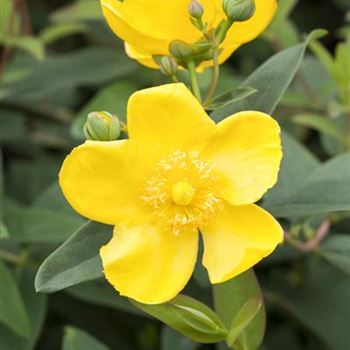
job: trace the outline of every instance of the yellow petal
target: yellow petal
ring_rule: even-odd
[[[141,64],[149,68],[158,69],[159,69],[159,65],[155,62],[151,54],[147,53],[148,52],[143,52],[139,49],[133,46],[126,42],[125,45],[125,50],[127,55],[131,58],[138,61]]]
[[[100,253],[103,262],[104,272],[107,279],[121,295],[129,297],[142,303],[155,304],[166,302],[174,298],[186,285],[193,271],[197,256],[198,232],[184,232],[177,236],[172,233],[163,231],[160,227],[145,224],[134,226],[119,226],[115,228],[114,235],[111,241],[105,246],[101,248]]]
[[[252,18],[247,21],[243,22],[238,22],[233,25],[229,31],[225,40],[222,45],[222,47],[229,47],[236,43],[242,44],[251,41],[257,37],[265,30],[272,20],[276,12],[277,8],[277,0],[255,0],[256,9],[255,13]]]
[[[278,123],[268,115],[260,112],[252,111],[247,111],[238,113],[224,120],[217,125],[217,133],[212,142],[204,152],[203,157],[213,161],[222,176],[221,187],[219,190],[224,198],[234,205],[242,205],[254,203],[262,197],[264,193],[276,183],[282,155],[280,135],[280,129]]]
[[[222,283],[249,269],[257,263],[263,258],[272,253],[278,244],[282,242],[283,238],[283,230],[277,221],[267,212],[255,205],[251,205],[239,207],[232,206],[227,203],[224,209],[215,220],[210,223],[207,227],[201,228],[204,242],[204,247],[203,264],[207,268],[211,283]]]
[[[128,130],[130,139],[145,143],[152,144],[161,147],[164,152],[168,152],[172,150],[192,151],[197,150],[202,150],[208,143],[211,139],[216,129],[215,124],[208,116],[200,104],[184,84],[170,84],[139,91],[130,97],[128,107]]]
[[[66,198],[73,208],[83,216],[96,221],[112,225],[121,222],[127,222],[147,214],[139,198],[139,190],[143,180],[149,176],[149,172],[156,156],[146,150],[144,145],[141,146],[128,140],[111,142],[100,142],[88,141],[84,144],[74,149],[64,162],[60,172],[59,182]]]

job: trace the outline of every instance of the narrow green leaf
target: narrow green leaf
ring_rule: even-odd
[[[0,239],[5,239],[9,237],[9,235],[7,227],[1,222],[0,223]]]
[[[44,29],[40,34],[40,38],[45,45],[50,44],[58,40],[71,35],[79,33],[83,33],[87,31],[89,29],[88,28],[85,24],[81,23],[61,23],[57,24],[54,24],[44,28]]]
[[[249,270],[230,280],[221,284],[214,285],[214,297],[215,309],[227,328],[230,329],[234,319],[250,299],[258,300],[262,300],[262,294],[257,280],[253,270]],[[239,335],[235,344],[235,348],[239,350],[254,350],[258,349],[263,339],[265,331],[265,309],[263,305],[262,306],[254,318],[244,330]]]
[[[62,350],[109,350],[109,348],[105,345],[84,331],[69,326],[65,328],[65,331]]]
[[[185,336],[195,341],[203,343],[214,343],[225,339],[228,331],[213,310],[212,310],[204,304],[194,299],[184,295],[179,295],[174,299],[167,303],[156,305],[148,305],[139,303],[131,300],[132,303],[139,308],[152,316],[158,319]]]
[[[262,300],[260,299],[254,298],[247,301],[239,311],[233,320],[227,337],[226,341],[229,347],[233,348],[235,343],[237,339],[242,333],[249,325],[254,319],[262,306]]]
[[[264,198],[264,207],[269,208],[278,206],[288,201],[291,196],[299,189],[302,187],[304,181],[310,176],[313,171],[317,169],[320,163],[314,155],[304,146],[291,136],[284,132],[282,133],[283,157],[279,174],[279,178],[278,182],[274,188],[270,190]]]
[[[22,273],[19,279],[19,287],[29,319],[31,327],[30,328],[30,334],[28,338],[25,338],[16,334],[8,328],[0,324],[0,350],[33,350],[39,337],[44,323],[47,307],[47,295],[36,293],[33,287],[34,281],[34,272],[26,268]]]
[[[241,87],[228,92],[222,94],[214,98],[211,102],[205,109],[210,111],[222,108],[231,103],[236,102],[247,97],[252,95],[257,92],[257,90],[253,88],[249,87]]]
[[[44,60],[45,54],[45,49],[44,45],[40,39],[30,36],[22,36],[18,37],[9,38],[5,41],[5,45],[7,45],[13,48],[15,48],[23,50],[31,55],[36,59],[40,61]]]
[[[100,247],[108,242],[111,237],[112,229],[110,226],[100,224],[90,221],[82,226],[78,231],[47,258],[39,268],[35,281],[35,287],[38,292],[52,293],[86,281],[93,280],[102,277],[102,266],[99,251]]]
[[[96,280],[76,285],[65,290],[67,293],[72,296],[87,303],[95,304],[104,306],[119,310],[140,316],[146,317],[148,315],[146,314],[134,306],[127,298],[120,296],[116,290],[105,280]]]
[[[14,332],[19,335],[25,337],[29,337],[30,333],[30,325],[28,317],[23,300],[16,282],[11,272],[5,265],[1,260],[0,263],[1,289],[1,302],[0,321],[7,326]]]
[[[326,135],[330,136],[339,140],[342,140],[344,136],[344,131],[340,130],[334,120],[330,119],[326,116],[315,114],[301,114],[293,117],[293,122],[299,125],[305,126],[316,130]]]
[[[310,40],[324,36],[327,32],[323,30],[314,30],[307,38],[304,42],[295,46],[282,51],[276,54],[267,61],[261,66],[249,77],[243,83],[240,87],[251,87],[257,90],[255,94],[242,100],[230,104],[221,109],[214,111],[212,116],[215,121],[219,121],[237,112],[247,110],[255,110],[267,113],[272,114],[283,95],[292,81],[299,68]]]
[[[344,272],[348,275],[350,275],[350,235],[340,234],[335,235],[331,235],[321,247],[319,251],[322,257],[328,261],[329,263],[338,268]]]
[[[265,207],[276,216],[283,217],[303,216],[313,214],[340,211],[350,211],[350,185],[350,153],[346,153],[334,158],[318,167],[305,179],[299,178],[301,184],[296,191],[293,191],[289,198],[277,198],[273,203],[265,204]]]

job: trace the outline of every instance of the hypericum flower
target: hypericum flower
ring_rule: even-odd
[[[162,55],[169,55],[169,45],[174,40],[180,40],[189,43],[194,43],[202,37],[203,33],[191,23],[189,8],[190,0],[173,0],[169,1],[161,0],[100,0],[104,15],[112,30],[125,42],[126,52],[130,57],[151,68],[158,68],[157,63],[153,60],[153,56]],[[222,63],[241,45],[254,39],[265,30],[271,21],[277,9],[277,0],[255,0],[255,14],[247,21],[234,23],[220,47],[222,50],[220,54],[220,63]],[[208,30],[216,28],[221,21],[226,18],[223,8],[223,0],[199,0],[204,9],[203,22],[208,24]],[[202,62],[202,68],[214,65],[212,61]]]
[[[204,243],[203,265],[207,268],[211,283],[221,283],[243,272],[271,253],[282,240],[282,229],[271,215],[254,204],[276,182],[282,154],[278,123],[267,114],[251,111],[238,113],[217,124],[210,119],[200,104],[183,84],[170,84],[137,92],[130,98],[128,106],[128,130],[130,139],[110,142],[88,141],[73,150],[64,162],[60,175],[60,184],[66,198],[77,212],[90,219],[115,226],[113,238],[100,252],[106,277],[119,293],[144,303],[162,303],[175,297],[184,287],[192,274],[197,256],[199,230],[202,235]]]

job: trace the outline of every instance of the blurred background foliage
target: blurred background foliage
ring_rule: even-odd
[[[133,91],[168,81],[158,72],[143,68],[126,57],[122,44],[110,31],[103,19],[97,0],[1,0],[1,98],[0,102],[1,124],[1,240],[0,263],[2,303],[0,330],[1,350],[57,349],[72,350],[154,350],[175,350],[215,349],[212,345],[201,345],[190,341],[142,313],[116,294],[103,279],[79,278],[84,282],[54,294],[34,293],[34,278],[37,270],[46,257],[75,232],[86,221],[71,210],[65,202],[57,186],[57,176],[61,162],[72,147],[83,141],[82,126],[88,113],[95,110],[107,110],[125,119],[127,99]],[[284,225],[287,233],[286,243],[256,268],[266,302],[267,312],[267,330],[262,350],[350,350],[350,159],[348,151],[350,144],[350,0],[280,0],[279,12],[273,23],[261,38],[239,49],[223,67],[219,93],[234,89],[261,64],[274,54],[299,43],[305,34],[318,27],[326,28],[330,33],[320,41],[312,41],[297,74],[274,113],[284,129],[285,157],[278,186],[267,194],[263,203]],[[204,270],[199,266],[185,293],[211,303],[211,291]],[[209,72],[205,72],[201,79],[203,87],[209,82]],[[66,279],[70,271],[62,271],[61,279]]]

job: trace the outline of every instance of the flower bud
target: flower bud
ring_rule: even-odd
[[[101,141],[112,141],[116,140],[120,137],[121,131],[121,125],[120,121],[118,117],[107,112],[93,112],[88,115],[87,120],[83,128],[86,139],[90,140]]]
[[[241,22],[246,21],[252,17],[254,15],[255,11],[255,0],[224,0],[223,3],[223,8],[225,13],[230,20],[234,22]]]
[[[167,56],[162,56],[159,63],[161,72],[165,75],[168,76],[172,76],[175,74],[176,74],[178,67],[176,60],[171,57]]]
[[[197,0],[192,0],[189,6],[189,12],[191,16],[192,17],[196,19],[200,19],[203,15],[204,13],[204,9],[200,2]]]
[[[186,42],[179,40],[175,40],[171,42],[169,48],[170,53],[176,58],[179,59],[186,59],[192,56],[194,53],[193,49],[190,44],[187,44]]]

